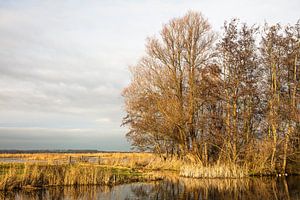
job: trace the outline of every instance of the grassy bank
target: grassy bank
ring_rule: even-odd
[[[267,171],[267,168],[240,167],[236,165],[223,164],[215,165],[201,165],[190,159],[181,160],[174,158],[164,159],[154,154],[148,153],[113,153],[59,154],[0,154],[0,190],[6,190],[43,187],[52,186],[77,185],[113,185],[138,181],[144,181],[164,178],[165,174],[170,172],[176,176],[192,178],[240,178],[255,175],[270,175],[270,171]],[[294,167],[292,171],[296,172],[300,169]],[[9,159],[5,162],[1,163],[1,159]],[[277,173],[271,173],[272,176]]]
[[[51,186],[65,186],[70,185],[74,186],[85,185],[113,185],[131,182],[146,180],[146,178],[139,172],[126,168],[120,168],[100,166],[99,165],[83,164],[68,165],[62,164],[63,165],[45,164],[32,164],[20,163],[18,164],[1,164],[0,167],[1,171],[0,188],[2,190],[8,190],[28,188],[37,188]]]
[[[182,162],[176,159],[172,159],[165,161],[154,154],[148,153],[93,153],[77,154],[40,153],[36,154],[0,154],[0,158],[9,160],[0,164],[0,190],[26,189],[52,186],[101,185],[112,185],[140,181],[154,180],[161,179],[161,175],[150,173],[153,172],[166,170],[171,171],[179,171]]]

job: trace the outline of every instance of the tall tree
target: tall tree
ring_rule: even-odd
[[[225,128],[223,147],[227,153],[227,157],[235,164],[245,151],[245,146],[249,144],[254,137],[255,131],[255,127],[259,118],[257,117],[258,99],[258,87],[259,83],[258,78],[259,72],[257,52],[257,48],[255,42],[255,35],[258,29],[254,27],[248,27],[245,23],[239,28],[238,20],[234,19],[229,23],[224,25],[224,34],[218,46],[219,56],[223,74],[223,86],[224,90],[223,95],[224,100],[223,104]]]
[[[287,25],[285,28],[278,24],[271,26],[266,25],[264,28],[264,34],[262,42],[262,56],[264,67],[268,73],[267,86],[268,105],[267,112],[268,134],[273,140],[272,152],[270,161],[271,169],[275,171],[278,158],[282,159],[281,169],[284,173],[286,169],[287,154],[289,149],[291,135],[294,137],[297,132],[297,124],[299,124],[299,98],[299,77],[298,60],[300,52],[299,35],[300,35],[299,22],[294,26]],[[280,152],[282,148],[284,152]]]
[[[131,85],[125,89],[123,94],[125,98],[126,108],[128,115],[124,120],[124,124],[128,124],[131,131],[127,134],[128,138],[135,142],[139,145],[137,138],[142,135],[146,135],[152,138],[157,134],[173,144],[172,151],[176,152],[179,156],[191,151],[197,151],[196,139],[199,133],[196,129],[196,120],[195,116],[201,104],[201,99],[199,95],[198,84],[201,70],[211,62],[213,55],[212,50],[215,37],[206,19],[204,19],[200,13],[190,12],[182,18],[175,18],[163,27],[159,39],[154,37],[149,39],[146,46],[147,53],[137,65],[132,69],[133,77]],[[137,118],[143,123],[137,124]]]
[[[127,115],[122,122],[130,127],[127,136],[133,146],[141,150],[151,150],[165,156],[177,156],[181,158],[189,154],[195,160],[205,165],[213,163],[226,163],[249,166],[255,169],[257,156],[260,160],[261,169],[274,172],[279,169],[283,172],[287,171],[288,162],[299,159],[300,143],[300,43],[300,23],[283,27],[278,24],[271,26],[265,25],[262,31],[261,40],[258,40],[259,27],[239,23],[236,19],[224,24],[224,31],[220,39],[216,43],[216,37],[207,21],[200,13],[190,12],[183,17],[173,19],[163,27],[159,38],[155,37],[149,38],[146,45],[146,54],[131,70],[133,76],[131,84],[123,91]]]

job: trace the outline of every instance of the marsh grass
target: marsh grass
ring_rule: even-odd
[[[158,170],[174,170],[179,171],[184,161],[174,158],[169,158],[165,160],[158,156],[152,153],[125,153],[119,152],[121,153],[43,153],[21,154],[0,154],[0,159],[5,158],[20,159],[19,162],[38,163],[43,163],[52,165],[76,163],[90,163],[97,164],[102,166],[117,167],[124,167],[133,169]]]
[[[180,171],[181,166],[185,165],[186,163],[182,160],[174,158],[170,158],[165,160],[160,158],[161,157],[156,157],[148,163],[145,167],[148,169],[153,170],[157,170],[162,171],[160,170],[165,170],[170,171],[168,170],[175,171]]]
[[[23,162],[15,163],[0,163],[0,189],[5,190],[51,186],[80,185],[112,185],[137,181],[142,180],[154,180],[163,179],[166,173],[171,172],[183,177],[196,178],[240,178],[248,176],[248,169],[239,167],[235,165],[223,165],[203,166],[199,164],[191,164],[196,163],[189,160],[182,160],[174,158],[170,158],[164,159],[152,153],[100,153],[70,154],[44,154],[39,153],[37,154],[0,154],[0,158],[21,158]]]
[[[235,179],[229,178],[225,179],[221,178],[205,178],[201,179],[197,178],[197,179],[192,178],[188,178],[175,176],[170,176],[170,175],[165,177],[165,180],[170,181],[168,182],[176,183],[180,182],[183,186],[184,185],[187,190],[192,191],[202,188],[205,189],[212,188],[216,189],[220,191],[224,191],[245,190],[249,190],[252,181],[254,180],[250,178],[245,178]]]
[[[71,157],[72,163],[89,162],[90,157],[94,159],[94,162],[102,165],[117,166],[133,167],[140,166],[142,167],[148,164],[152,160],[156,158],[157,156],[151,153],[131,153],[123,152],[125,153],[119,152],[121,153],[42,153],[20,154],[0,154],[0,158],[6,158],[19,159],[19,161],[30,162],[41,162],[53,164],[56,163],[68,163]]]
[[[97,165],[88,164],[62,165],[40,164],[32,164],[24,163],[26,164],[1,165],[2,173],[0,183],[0,190],[9,190],[27,188],[34,188],[52,186],[65,186],[94,185],[113,185],[143,180],[143,177],[141,173],[124,168],[105,167]]]
[[[0,190],[27,189],[52,186],[105,185],[113,185],[145,180],[158,180],[162,177],[148,173],[152,171],[174,170],[179,172],[181,161],[173,159],[164,160],[154,154],[148,153],[98,153],[96,154],[20,154],[1,155],[0,157],[11,158],[18,158],[22,159],[22,162],[9,163],[0,163]],[[95,162],[85,162],[86,158],[93,158]],[[69,162],[71,157],[72,162]]]

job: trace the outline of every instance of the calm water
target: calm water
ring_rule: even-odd
[[[264,199],[262,200],[282,199],[286,200],[293,199],[300,199],[300,177],[274,178],[255,178],[239,180],[219,180],[215,179],[205,180],[197,180],[174,177],[172,178],[167,178],[163,181],[156,182],[127,184],[113,187],[113,188],[96,186],[88,187],[60,187],[50,188],[42,190],[22,191],[6,193],[0,193],[0,199],[33,200],[37,199],[44,200],[68,200],[79,199],[83,200],[106,199],[120,200],[139,199],[155,199],[168,200],[177,199],[181,200],[206,199],[244,199],[255,200]]]

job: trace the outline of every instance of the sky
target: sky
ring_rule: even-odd
[[[126,151],[130,150],[130,145],[125,137],[128,128],[120,126],[125,115],[121,92],[130,82],[131,78],[128,67],[137,63],[139,59],[144,53],[146,37],[158,35],[162,25],[167,23],[171,18],[183,16],[189,10],[201,12],[209,21],[215,31],[220,32],[223,21],[238,17],[243,22],[261,24],[265,22],[274,23],[278,22],[295,24],[300,17],[300,0],[187,0],[183,1],[175,0],[152,1],[134,0],[88,0],[0,0],[0,149],[90,149]]]

